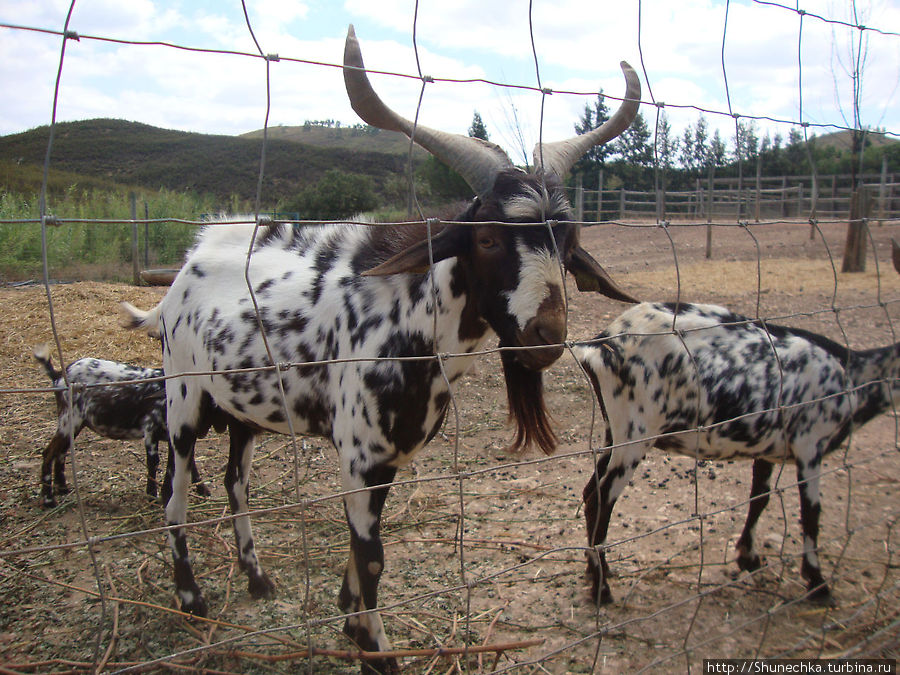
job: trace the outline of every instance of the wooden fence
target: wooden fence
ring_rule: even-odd
[[[595,190],[582,189],[579,175],[570,195],[579,221],[626,220],[744,220],[751,221],[805,218],[835,219],[848,217],[854,185],[850,175],[842,176],[799,176],[697,179],[694,190],[673,190],[641,191],[624,188]],[[872,197],[873,205],[871,217],[879,219],[900,219],[900,185],[895,174],[884,171],[880,174],[864,174],[858,178]]]

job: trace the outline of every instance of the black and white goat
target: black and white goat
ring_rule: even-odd
[[[166,421],[165,388],[162,369],[145,368],[103,359],[83,358],[70,363],[63,372],[53,367],[48,344],[42,344],[34,349],[34,357],[44,368],[52,382],[57,406],[58,420],[56,432],[43,452],[41,472],[42,500],[44,506],[55,507],[54,480],[57,494],[66,494],[68,490],[65,475],[65,458],[72,440],[85,427],[104,437],[118,440],[143,438],[146,454],[147,479],[146,492],[152,499],[157,497],[158,442],[164,441],[169,445]],[[209,495],[209,490],[202,484],[191,454],[189,468],[198,494]],[[73,387],[71,405],[69,401],[67,382]]]
[[[769,483],[774,463],[795,462],[800,496],[800,516],[804,545],[801,570],[810,600],[830,602],[830,591],[822,575],[817,554],[820,507],[821,458],[841,445],[853,426],[859,426],[900,402],[900,344],[856,352],[815,333],[752,320],[715,305],[642,303],[624,312],[591,342],[574,347],[574,354],[589,376],[607,424],[606,445],[583,494],[589,545],[597,550],[587,556],[594,600],[603,603],[612,602],[604,549],[610,517],[616,501],[647,451],[653,447],[697,458],[721,460],[736,458],[753,459],[752,483],[747,519],[736,547],[738,567],[748,572],[759,568],[762,562],[755,548],[754,528],[769,499]]]
[[[386,107],[371,89],[352,26],[345,47],[344,81],[354,110],[370,125],[403,132],[461,174],[478,195],[458,220],[482,224],[429,224],[418,228],[337,224],[321,226],[268,225],[258,231],[248,269],[258,315],[245,280],[245,263],[253,229],[243,226],[209,227],[202,233],[162,303],[146,314],[128,306],[133,326],[158,331],[162,337],[164,367],[169,375],[187,374],[167,382],[168,412],[175,457],[173,493],[165,509],[168,525],[186,522],[186,460],[190,455],[198,422],[213,403],[230,416],[230,453],[225,482],[234,513],[245,513],[254,437],[262,430],[287,433],[290,421],[295,432],[327,436],[338,451],[351,551],[339,597],[339,606],[348,614],[343,631],[363,650],[390,649],[377,608],[377,588],[385,560],[379,531],[382,508],[398,467],[407,463],[439,430],[450,402],[449,389],[475,360],[474,353],[498,338],[501,346],[516,348],[501,353],[512,417],[518,422],[513,447],[535,443],[549,453],[556,446],[543,403],[541,372],[561,355],[567,328],[563,266],[576,277],[578,288],[633,302],[580,246],[578,228],[569,222],[571,210],[559,180],[589,147],[608,141],[628,127],[637,112],[641,88],[635,72],[624,63],[628,99],[609,121],[589,135],[536,148],[537,175],[518,170],[499,147],[476,139],[415,126]],[[184,530],[171,530],[176,585],[184,611],[202,615],[208,611],[191,569]],[[269,596],[274,588],[258,563],[248,517],[234,519],[237,548],[253,596]],[[395,658],[368,663],[376,672],[397,672]],[[273,369],[260,329],[264,331],[275,362],[293,366]],[[286,397],[286,409],[277,385],[280,376]]]

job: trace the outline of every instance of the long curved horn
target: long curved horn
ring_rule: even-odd
[[[628,128],[636,117],[640,103],[641,89],[640,81],[634,69],[623,60],[620,65],[626,80],[626,91],[621,105],[614,115],[598,128],[590,132],[561,141],[536,145],[533,152],[533,160],[537,173],[543,168],[545,173],[552,173],[562,178],[581,157],[593,147],[607,142],[618,136]]]
[[[498,171],[513,166],[508,156],[499,146],[479,139],[435,130],[419,125],[415,125],[386,106],[374,91],[365,72],[361,52],[352,23],[348,29],[345,45],[343,70],[346,90],[352,107],[362,120],[371,125],[382,129],[401,132],[456,171],[462,176],[477,195],[484,196],[491,191]]]

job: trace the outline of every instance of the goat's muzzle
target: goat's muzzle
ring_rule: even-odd
[[[541,371],[553,364],[563,354],[566,335],[566,320],[565,309],[559,311],[543,311],[529,321],[518,337],[519,345],[523,347],[534,347],[530,349],[515,350],[516,357],[523,366],[532,370]]]

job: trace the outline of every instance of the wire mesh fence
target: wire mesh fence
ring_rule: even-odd
[[[584,574],[587,547],[580,496],[603,444],[604,427],[588,381],[567,353],[545,376],[545,393],[561,443],[555,456],[507,454],[510,434],[498,349],[488,349],[453,390],[448,417],[427,448],[397,474],[382,521],[386,565],[379,605],[403,672],[667,672],[698,669],[709,658],[895,658],[900,634],[895,527],[900,506],[896,493],[897,414],[892,408],[865,426],[853,427],[847,445],[825,459],[819,556],[837,603],[825,607],[804,601],[795,476],[790,463],[776,473],[770,505],[758,527],[767,564],[752,573],[738,572],[733,548],[750,500],[750,462],[681,458],[656,451],[644,460],[617,506],[605,547],[613,575],[615,603],[596,607],[587,596]],[[159,301],[163,291],[87,282],[44,287],[2,289],[4,348],[2,542],[0,549],[0,643],[5,669],[12,672],[142,672],[162,670],[221,672],[353,672],[369,659],[340,632],[347,616],[337,609],[338,588],[349,548],[339,467],[328,441],[265,434],[256,452],[250,491],[259,554],[278,590],[274,599],[251,601],[238,565],[227,498],[219,486],[227,452],[223,435],[212,433],[196,445],[196,459],[213,495],[194,499],[190,509],[192,553],[212,611],[203,619],[182,614],[173,595],[172,565],[159,505],[146,501],[139,479],[143,453],[126,443],[79,435],[69,459],[73,494],[48,511],[38,506],[38,455],[56,426],[45,381],[30,356],[33,345],[53,337],[55,358],[86,354],[148,364],[159,362],[159,344],[120,328],[115,306],[122,299],[147,308]],[[582,220],[582,244],[603,259],[608,271],[643,299],[720,303],[753,318],[814,331],[856,350],[896,343],[900,276],[890,268],[890,243],[897,224],[891,211],[864,219],[867,272],[838,274],[848,218],[824,218],[800,201],[796,213],[754,216],[688,209],[682,220],[662,219],[655,194],[650,215]],[[569,288],[569,341],[590,339],[624,308],[620,303]],[[65,44],[77,35],[64,29],[40,29],[61,36],[60,79],[65,78]],[[787,18],[832,21],[779,5]],[[241,57],[265,59],[267,84],[274,58],[260,50]],[[895,38],[889,27],[855,27]],[[257,207],[266,166],[263,141]],[[184,45],[157,44],[156,49],[186,49]]]

